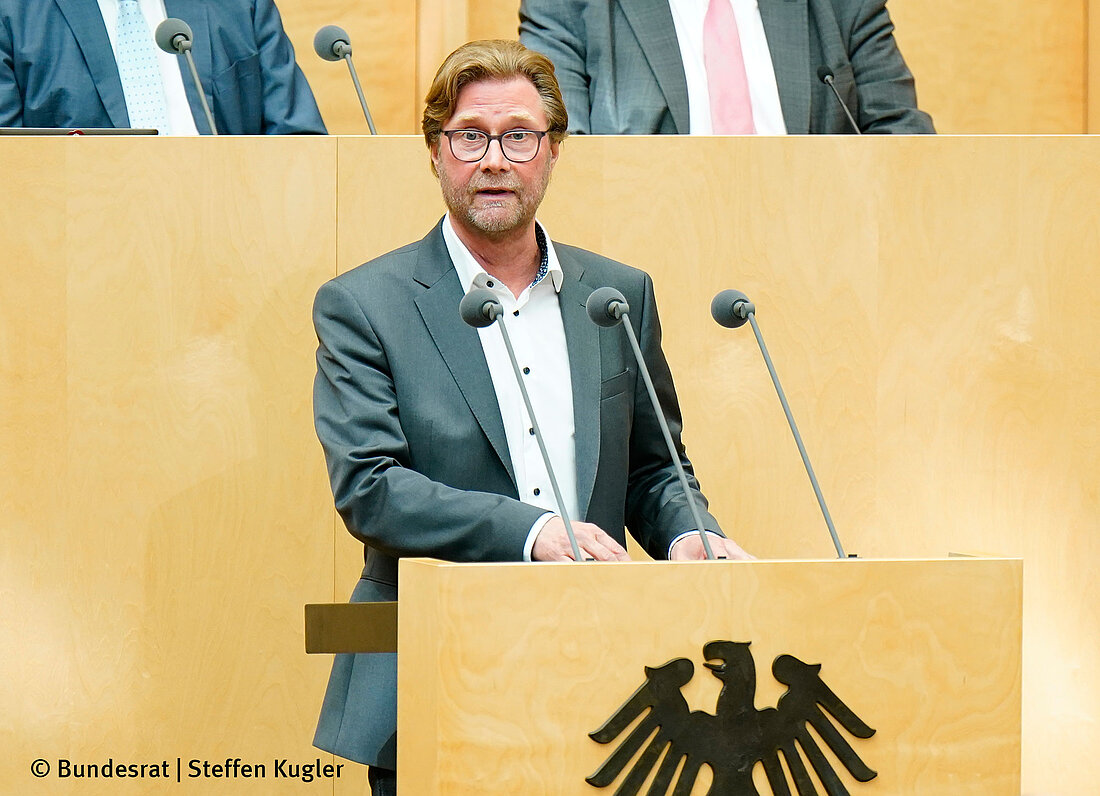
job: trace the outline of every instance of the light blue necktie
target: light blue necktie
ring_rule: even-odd
[[[166,101],[153,37],[140,10],[138,0],[120,0],[116,49],[116,59],[129,117],[131,128],[154,128],[162,132],[167,132],[168,117]]]

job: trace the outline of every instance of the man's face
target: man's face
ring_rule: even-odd
[[[441,136],[431,155],[439,177],[443,195],[453,221],[471,234],[490,240],[501,240],[530,226],[545,193],[553,166],[557,158],[559,145],[544,137],[535,158],[526,163],[513,163],[504,156],[499,141],[491,141],[485,155],[477,162],[464,162],[454,157],[446,136]],[[471,129],[494,135],[514,130],[546,131],[548,123],[538,92],[526,77],[516,77],[504,81],[494,80],[471,83],[460,90],[453,116],[442,126],[444,130]]]

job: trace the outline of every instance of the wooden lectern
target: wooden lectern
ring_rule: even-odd
[[[851,749],[876,776],[864,784],[851,775],[815,729],[809,733],[850,794],[1020,794],[1022,562],[1017,559],[951,558],[942,560],[874,560],[584,564],[452,564],[425,558],[400,561],[398,781],[403,794],[541,794],[612,795],[633,768],[630,762],[610,786],[601,788],[586,783],[630,734],[633,724],[606,745],[589,738],[647,681],[646,671],[678,658],[692,661],[693,668],[681,663],[682,694],[690,709],[714,715],[721,683],[704,664],[703,646],[714,641],[748,642],[755,669],[755,709],[773,708],[788,689],[773,677],[772,662],[785,655],[820,667],[819,680],[875,733],[869,738],[853,737],[833,721]],[[347,648],[347,622],[355,622],[353,606],[314,606],[312,652]],[[814,773],[813,751],[797,747],[818,794],[827,792]],[[714,773],[704,766],[693,793],[706,793]],[[752,775],[761,794],[773,792],[759,764]],[[335,643],[318,636],[322,613],[335,611],[321,636],[345,638]],[[660,766],[643,763],[645,793]],[[790,792],[797,793],[788,760],[783,762]],[[702,716],[695,727],[716,723]]]

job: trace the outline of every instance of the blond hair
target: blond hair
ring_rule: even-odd
[[[517,41],[503,40],[484,40],[466,43],[448,56],[438,70],[426,97],[422,125],[425,140],[429,147],[434,147],[439,139],[444,125],[454,114],[458,96],[463,87],[484,80],[506,80],[516,77],[527,77],[535,87],[541,99],[543,110],[548,120],[549,138],[554,142],[561,142],[567,135],[568,117],[551,61],[543,55],[528,49]]]

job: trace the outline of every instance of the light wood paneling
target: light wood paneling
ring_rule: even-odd
[[[468,18],[470,39],[518,39],[519,18],[518,13],[519,4],[518,0],[471,0]]]
[[[445,57],[455,49],[471,39],[468,28],[468,0],[419,0],[417,17],[416,104],[419,119],[424,106],[423,100],[435,74]],[[405,132],[413,133],[420,128],[418,126]]]
[[[891,0],[888,7],[897,28],[896,38],[915,76],[920,106],[931,114],[940,133],[996,133],[1033,134],[1085,132],[1086,94],[1085,75],[1086,39],[1086,0],[1063,2],[977,0],[964,6],[942,0]]]
[[[882,326],[877,444],[881,475],[880,506],[893,515],[892,545],[905,538],[920,549],[966,541],[971,548],[1024,556],[1027,568],[1024,722],[1026,730],[1024,793],[1071,794],[1086,792],[1098,766],[1088,750],[1100,708],[1100,590],[1091,572],[1100,561],[1100,422],[1100,353],[1092,341],[1100,338],[1095,258],[1100,244],[1100,208],[1095,199],[1100,181],[1100,139],[1066,138],[958,141],[951,157],[911,140],[900,151],[913,166],[894,171],[884,187],[896,220],[882,239],[883,251],[895,254],[879,274],[880,307],[891,307],[891,322]],[[1054,759],[1078,761],[1072,766],[1050,766]],[[905,454],[912,445],[925,449],[917,458]],[[935,504],[939,515],[920,514]]]
[[[6,266],[0,305],[0,529],[5,553],[0,559],[3,734],[0,781],[7,792],[151,793],[149,781],[66,782],[32,778],[28,766],[37,757],[101,764],[171,760],[207,759],[241,758],[270,766],[258,792],[298,792],[300,781],[272,779],[275,757],[311,762],[319,755],[309,745],[329,662],[303,654],[302,603],[333,594],[331,499],[311,421],[312,335],[309,310],[315,288],[335,271],[335,140],[232,139],[210,140],[33,139],[4,142],[3,244]],[[210,781],[184,779],[186,792],[208,793]]]
[[[373,139],[353,138],[341,140],[339,146],[340,164],[338,182],[340,195],[338,225],[338,264],[341,272],[423,236],[445,212],[437,181],[430,169],[430,158],[422,135]]]
[[[295,48],[297,58],[313,89],[329,132],[335,134],[365,135],[369,133],[348,69],[344,63],[324,61],[314,53],[313,39],[317,30],[330,23],[346,29],[352,42],[354,61],[372,117],[380,134],[406,134],[418,129],[423,94],[416,85],[417,44],[417,4],[406,0],[283,0],[279,5],[287,33]]]
[[[481,39],[518,39],[518,16],[519,0],[420,0],[418,14],[418,36],[417,87],[418,112],[423,110],[423,99],[439,66],[448,54],[466,42]]]
[[[399,732],[398,761],[403,786],[418,794],[582,794],[594,792],[584,782],[629,734],[603,747],[586,737],[619,709],[645,680],[643,669],[683,656],[694,662],[694,676],[684,691],[690,708],[713,714],[721,682],[702,668],[702,646],[716,639],[750,643],[756,667],[756,709],[771,708],[786,689],[772,678],[771,662],[784,653],[821,667],[821,677],[839,698],[876,731],[870,740],[849,739],[857,755],[879,774],[866,791],[919,796],[932,793],[1019,796],[1021,563],[1001,560],[773,562],[575,565],[451,565],[420,561],[403,561],[398,716],[417,732]],[[833,760],[834,769],[854,794],[864,789]],[[960,604],[980,607],[980,611],[959,612]]]
[[[1088,72],[1086,78],[1088,90],[1088,132],[1092,134],[1100,134],[1100,0],[1089,0],[1088,11]]]

